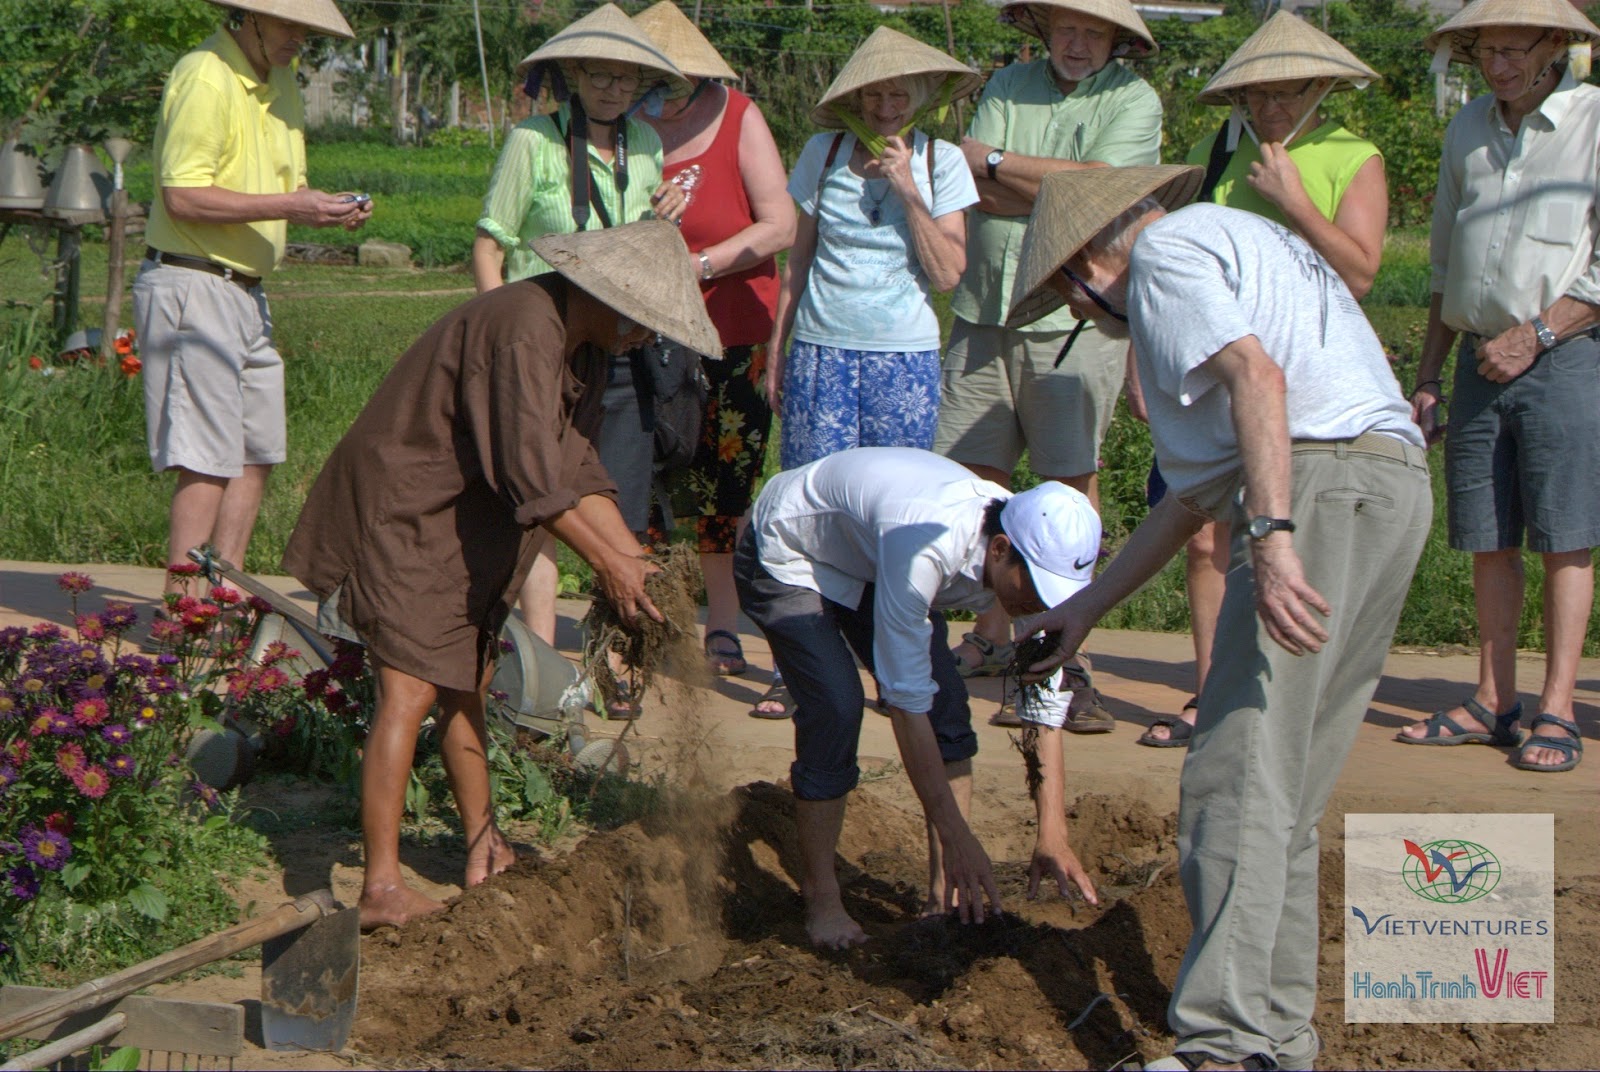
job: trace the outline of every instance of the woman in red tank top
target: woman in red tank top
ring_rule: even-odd
[[[779,283],[775,255],[793,243],[797,219],[781,157],[761,112],[745,95],[713,79],[738,77],[695,26],[668,0],[663,0],[634,19],[695,87],[689,97],[665,103],[661,117],[649,120],[664,144],[664,177],[684,187],[690,198],[680,226],[699,275],[708,311],[725,347],[725,359],[704,363],[710,387],[699,450],[691,466],[678,476],[673,496],[679,518],[695,517],[707,594],[706,652],[714,673],[738,674],[747,669],[737,633],[738,602],[731,573],[734,539],[762,470],[772,418],[764,393],[765,345],[772,329]],[[790,705],[777,684],[751,713],[786,718]]]

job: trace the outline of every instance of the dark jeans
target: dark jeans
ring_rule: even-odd
[[[833,800],[848,794],[859,782],[857,756],[865,696],[852,652],[869,671],[873,671],[873,586],[867,585],[858,610],[838,604],[811,590],[775,580],[760,563],[752,527],[747,527],[735,550],[734,571],[741,608],[767,637],[775,662],[795,700],[793,715],[797,755],[790,772],[793,794],[801,800]],[[971,758],[979,748],[972,727],[967,691],[948,643],[946,624],[942,613],[932,611],[930,649],[933,677],[938,688],[927,716],[945,763]]]

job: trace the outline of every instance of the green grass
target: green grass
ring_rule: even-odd
[[[0,557],[160,564],[172,477],[148,472],[138,388],[105,371],[76,369],[48,379],[16,372],[20,353],[4,364],[7,342],[32,315],[48,318],[48,282],[39,276],[39,261],[17,234],[0,251],[0,409],[0,497],[7,522],[0,526]],[[251,571],[275,571],[305,493],[323,461],[396,357],[438,316],[470,295],[471,279],[447,256],[433,268],[407,272],[290,264],[269,282],[277,340],[286,360],[290,457],[275,473],[246,564]],[[488,149],[398,149],[370,143],[348,142],[310,147],[312,180],[329,188],[365,188],[379,201],[371,232],[406,241],[396,230],[408,218],[430,221],[417,232],[459,237],[459,257],[465,257],[479,198],[494,160]],[[1421,645],[1474,644],[1470,556],[1448,550],[1444,538],[1441,452],[1433,452],[1436,522],[1397,633],[1397,643]],[[1425,318],[1429,276],[1427,233],[1415,227],[1390,234],[1384,265],[1365,307],[1404,384],[1413,381]],[[1116,546],[1145,514],[1144,483],[1151,455],[1147,430],[1120,409],[1102,451],[1102,510],[1109,545]],[[1189,626],[1179,561],[1106,619],[1107,627],[1180,630]],[[1542,573],[1537,556],[1528,556],[1528,596],[1519,643],[1540,646]],[[91,241],[84,249],[84,298],[104,294],[104,245]],[[587,583],[587,569],[563,548],[564,587],[575,592]],[[148,191],[148,165],[134,162],[129,188]],[[1600,618],[1592,618],[1587,653],[1600,653]],[[1035,482],[1024,459],[1016,475],[1019,488]],[[85,300],[85,320],[98,324],[101,306]],[[948,302],[935,300],[942,326],[948,331]],[[319,232],[315,240],[342,240],[343,233]]]

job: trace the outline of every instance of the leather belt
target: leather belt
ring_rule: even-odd
[[[218,276],[247,290],[253,289],[261,284],[261,277],[248,275],[242,273],[202,258],[162,252],[150,247],[146,247],[145,254],[146,259],[163,264],[199,271]]]
[[[1426,466],[1424,451],[1414,445],[1394,437],[1374,432],[1367,432],[1349,440],[1295,440],[1292,444],[1292,451],[1297,452],[1353,453],[1375,456],[1419,466]]]

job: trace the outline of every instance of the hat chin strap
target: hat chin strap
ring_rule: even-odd
[[[1249,118],[1247,111],[1242,105],[1235,104],[1229,119],[1228,140],[1226,147],[1230,152],[1238,147],[1240,131],[1246,132],[1259,148],[1261,140]],[[1331,82],[1316,97],[1287,135],[1282,139],[1281,144],[1286,147],[1291,144],[1311,117],[1317,113],[1320,106],[1334,89]]]

